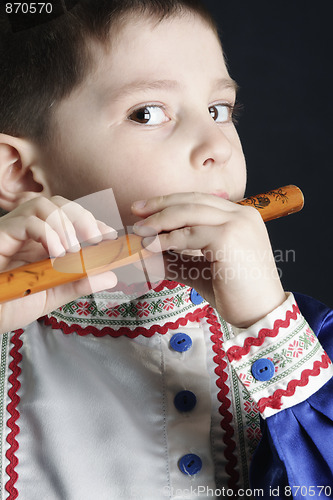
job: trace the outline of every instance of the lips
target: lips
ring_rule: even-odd
[[[213,193],[209,193],[211,194],[218,197],[229,200],[229,196],[228,193],[220,191]]]

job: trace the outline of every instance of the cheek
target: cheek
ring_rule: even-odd
[[[234,178],[236,182],[237,188],[237,194],[239,200],[243,197],[245,191],[247,179],[247,174],[246,163],[245,158],[240,140],[236,129],[234,129],[234,133],[232,139],[233,147],[233,151],[234,161],[232,162],[234,170]]]
[[[244,156],[242,156],[241,160],[241,166],[238,173],[238,177],[239,183],[243,190],[245,190],[247,181],[247,175],[246,164]]]
[[[235,199],[234,201],[238,201],[243,198],[245,193],[246,187],[247,177],[246,170],[245,161],[242,161],[242,166],[237,173],[236,180],[237,190],[236,194]]]
[[[145,144],[144,141],[129,141],[125,145],[121,143],[108,154],[114,160],[110,161],[112,172],[108,177],[113,180],[121,191],[124,191],[124,185],[126,185],[129,194],[134,193],[134,199],[138,199],[136,193],[145,193],[145,197],[154,195],[155,190],[160,186],[165,185],[168,173],[168,164],[167,157],[156,144]]]

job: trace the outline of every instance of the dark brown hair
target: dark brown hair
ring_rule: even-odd
[[[47,142],[52,135],[52,113],[55,104],[70,94],[85,78],[92,66],[92,55],[88,48],[88,41],[92,39],[105,43],[113,29],[117,29],[117,24],[129,14],[139,14],[156,18],[160,21],[166,17],[177,15],[190,11],[198,14],[217,32],[215,24],[208,12],[199,0],[81,0],[75,7],[55,19],[32,28],[13,33],[7,21],[7,32],[2,35],[0,43],[0,132],[19,137],[29,138],[41,144]],[[6,31],[2,26],[2,32]]]

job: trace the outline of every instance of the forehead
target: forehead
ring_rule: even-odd
[[[215,31],[208,23],[197,14],[186,12],[181,15],[167,18],[160,21],[154,18],[144,18],[140,16],[129,16],[116,31],[111,33],[107,43],[102,45],[93,41],[91,47],[96,70],[91,73],[91,81],[98,81],[101,86],[110,84],[110,77],[125,89],[129,81],[144,82],[150,79],[167,80],[179,80],[193,77],[194,71],[199,75],[217,79],[229,79],[231,88],[236,86],[230,78],[224,60],[221,44]]]

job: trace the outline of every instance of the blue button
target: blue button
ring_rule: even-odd
[[[170,341],[170,345],[173,350],[180,352],[184,352],[188,350],[192,347],[192,341],[191,337],[184,333],[177,333],[172,336]]]
[[[181,391],[175,396],[174,400],[174,404],[178,411],[184,412],[188,412],[192,410],[196,405],[197,400],[195,395],[193,392],[184,390],[185,391]]]
[[[180,459],[178,463],[179,469],[185,474],[192,476],[196,474],[201,470],[202,466],[202,462],[199,456],[198,456],[194,454],[188,454],[186,455],[185,455],[181,458]]]
[[[268,359],[263,358],[254,362],[251,369],[253,375],[256,380],[261,381],[267,381],[271,379],[274,375],[275,371],[275,367],[273,362],[272,361]]]
[[[190,299],[193,304],[198,305],[202,303],[204,299],[202,297],[195,289],[192,289],[190,293]]]

